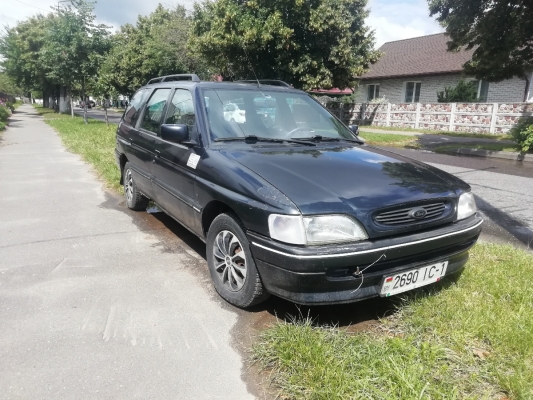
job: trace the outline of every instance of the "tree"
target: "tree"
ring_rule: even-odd
[[[95,24],[94,3],[83,0],[71,0],[71,4],[58,11],[58,17],[53,19],[50,28],[45,35],[45,43],[41,51],[41,61],[47,71],[46,76],[51,80],[69,88],[72,117],[73,115],[73,86],[78,83],[81,87],[82,96],[85,101],[86,82],[95,76],[104,54],[109,50],[109,34],[105,25]],[[87,124],[86,107],[84,107],[84,119]]]
[[[155,11],[148,16],[139,16],[135,26],[128,24],[121,27],[120,31],[112,39],[112,47],[105,59],[103,69],[107,71],[109,82],[120,94],[131,95],[150,79],[157,76],[181,73],[196,73],[205,77],[205,70],[201,61],[191,55],[186,46],[191,19],[181,5],[173,9],[167,9],[159,4]]]
[[[471,60],[464,65],[465,72],[477,78],[495,82],[514,77],[524,77],[533,66],[533,2],[521,0],[428,0],[430,12],[445,28],[451,39],[448,43],[449,50],[454,51],[462,48],[475,49]]]
[[[195,5],[194,19],[189,46],[198,56],[206,60],[213,72],[221,74],[223,79],[240,78],[253,79],[256,73],[258,78],[283,80],[299,88],[310,89],[316,88],[353,87],[357,77],[363,74],[371,63],[377,61],[379,53],[373,50],[374,39],[373,32],[363,23],[368,14],[365,0],[316,0],[312,1],[292,0],[217,0]]]
[[[1,63],[5,73],[13,80],[16,85],[25,91],[34,91],[41,92],[43,95],[44,106],[48,106],[48,97],[51,91],[53,84],[47,76],[47,72],[42,62],[41,55],[41,51],[45,43],[45,39],[46,33],[49,29],[52,21],[55,17],[50,13],[48,16],[38,15],[20,23],[13,27],[8,27],[0,39],[0,53],[4,59]]]
[[[108,114],[108,102],[111,97],[117,97],[119,93],[117,91],[111,82],[112,72],[106,69],[107,65],[106,64],[102,64],[97,74],[89,84],[95,96],[102,99],[103,106],[105,114],[105,121],[107,126],[109,125]]]
[[[464,102],[474,102],[478,100],[477,93],[477,81],[467,82],[461,79],[455,87],[445,87],[443,91],[437,93],[438,103]]]

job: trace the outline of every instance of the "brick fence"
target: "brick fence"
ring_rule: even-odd
[[[366,103],[346,104],[335,102],[322,103],[335,115],[348,124],[384,126],[423,129],[429,129],[460,132],[483,133],[506,133],[523,117],[533,116],[533,104],[529,103],[408,103],[401,104],[383,103]]]

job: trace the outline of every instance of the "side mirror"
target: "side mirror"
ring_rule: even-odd
[[[184,142],[189,141],[190,137],[189,133],[188,126],[184,124],[162,124],[161,127],[161,138],[164,140],[175,143],[180,143]]]
[[[359,134],[359,129],[358,125],[350,125],[348,126],[349,128],[355,136],[358,136]]]

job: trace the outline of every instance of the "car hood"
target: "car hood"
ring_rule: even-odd
[[[426,164],[420,163],[399,155],[368,146],[336,145],[325,145],[319,144],[316,148],[302,147],[249,148],[236,147],[220,150],[223,155],[236,161],[266,180],[287,196],[300,210],[303,214],[333,213],[366,214],[372,210],[408,202],[457,196],[456,190],[465,190],[469,187],[458,179]]]

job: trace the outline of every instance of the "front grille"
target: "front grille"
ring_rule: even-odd
[[[398,210],[390,211],[381,213],[376,216],[375,220],[378,224],[387,225],[391,225],[412,224],[434,219],[440,217],[446,209],[445,203],[435,203],[421,206],[415,206]],[[409,213],[415,209],[423,209],[426,211],[426,215],[422,218],[415,218]]]

